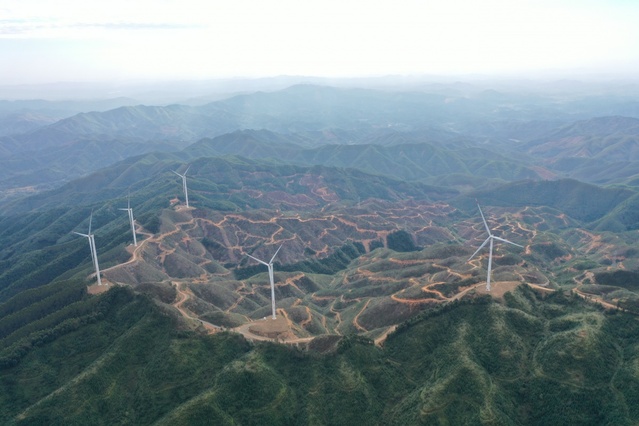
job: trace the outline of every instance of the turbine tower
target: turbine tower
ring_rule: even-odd
[[[91,255],[94,267],[96,273],[97,281],[98,285],[102,285],[101,280],[99,267],[96,249],[95,244],[94,236],[91,232],[92,216],[92,212],[91,212],[89,224],[89,229],[88,234],[84,234],[74,231],[75,234],[88,238],[90,247]]]
[[[274,290],[274,280],[273,265],[273,261],[280,249],[281,249],[282,245],[281,244],[271,259],[268,263],[261,260],[252,256],[247,254],[247,256],[257,261],[262,264],[267,266],[269,275],[271,289],[272,313],[272,320],[276,319],[275,295]]]
[[[487,274],[487,283],[486,290],[489,291],[491,290],[491,276],[492,262],[493,244],[494,240],[498,240],[507,243],[523,248],[523,246],[493,235],[490,230],[485,219],[482,211],[478,202],[477,204],[478,208],[487,232],[488,236],[484,242],[480,246],[476,251],[468,260],[468,261],[472,260],[483,247],[489,242],[489,254]]]
[[[137,242],[135,228],[133,213],[132,208],[130,208],[130,200],[128,195],[127,200],[127,208],[121,208],[118,210],[127,211],[128,215],[132,233],[133,237],[134,246],[137,246]]]
[[[176,171],[173,171],[174,173],[182,178],[183,188],[183,190],[185,195],[186,207],[189,207],[189,204],[187,186],[186,175],[190,167],[190,165],[189,165],[184,173],[185,174],[181,174]]]

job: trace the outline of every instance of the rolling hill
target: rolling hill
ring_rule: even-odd
[[[636,322],[623,315],[607,315],[572,298],[556,297],[540,300],[529,291],[517,291],[500,304],[481,298],[448,306],[410,320],[389,337],[383,350],[364,339],[348,337],[314,342],[307,352],[268,343],[250,345],[239,336],[226,333],[203,337],[186,330],[174,313],[161,311],[146,299],[119,288],[101,298],[101,318],[52,341],[41,343],[15,367],[3,367],[0,402],[3,424],[55,423],[64,418],[66,423],[207,424],[417,424],[448,421],[460,424],[491,422],[509,424],[611,423],[628,425],[639,415],[631,401],[636,398],[637,378],[632,366],[636,361]],[[68,363],[56,363],[63,353]]]
[[[275,92],[246,94],[200,106],[124,107],[104,112],[85,112],[1,141],[4,191],[24,189],[0,205],[0,423],[7,424],[500,424],[636,424],[637,418],[638,361],[639,265],[634,118],[591,116],[598,102],[571,103],[564,93],[550,97],[462,87],[431,87],[433,93],[331,88],[303,85]],[[492,234],[523,246],[495,245],[492,266],[493,291],[486,292],[487,248],[468,260],[487,235],[476,205],[479,201]],[[97,287],[87,241],[72,232],[87,232],[90,214],[104,284]],[[271,320],[271,288],[267,268],[246,255],[268,260],[276,253],[273,277],[277,319]],[[138,245],[133,247],[125,206],[128,197],[135,214]],[[185,206],[180,179],[172,172],[187,170],[190,207]],[[631,110],[612,100],[600,108]]]
[[[239,155],[250,158],[261,159],[268,158],[278,161],[284,160],[292,163],[304,165],[320,165],[359,169],[367,173],[380,174],[407,181],[432,181],[441,176],[454,175],[463,175],[476,178],[477,186],[489,179],[508,181],[527,179],[539,179],[541,171],[527,165],[523,162],[479,147],[436,144],[424,141],[418,142],[418,136],[414,134],[402,134],[404,140],[408,135],[414,143],[399,143],[396,139],[392,145],[383,146],[378,144],[334,144],[326,143],[319,147],[303,148],[298,137],[278,134],[264,130],[258,131],[246,130],[199,141],[186,148],[184,152],[195,158],[204,156]]]
[[[95,108],[43,126],[34,124],[22,134],[8,131],[16,125],[7,122],[6,133],[14,133],[0,138],[0,194],[5,201],[53,188],[130,156],[157,151],[175,151],[190,145],[188,152],[193,157],[230,154],[256,158],[280,157],[299,164],[350,167],[408,180],[419,180],[438,185],[454,182],[447,175],[457,176],[457,189],[466,191],[500,182],[525,179],[574,178],[598,184],[634,184],[639,169],[635,151],[637,118],[617,116],[589,116],[575,110],[575,105],[557,102],[554,95],[531,96],[513,92],[398,91],[340,88],[310,85],[298,85],[281,90],[240,95],[198,106],[176,105],[160,106],[128,105],[105,111],[107,105],[132,102],[128,100],[78,105],[53,104],[58,108]]]

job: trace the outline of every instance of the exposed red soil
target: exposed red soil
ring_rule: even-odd
[[[237,262],[244,254],[244,247],[247,241],[261,241],[268,247],[275,247],[288,241],[304,247],[316,242],[333,241],[347,230],[357,236],[356,240],[362,242],[369,252],[371,241],[380,240],[386,245],[387,236],[397,228],[397,224],[408,219],[418,220],[425,224],[419,232],[426,232],[434,226],[433,218],[450,214],[452,207],[445,205],[421,205],[409,201],[397,208],[389,206],[375,214],[328,214],[320,213],[319,217],[303,218],[299,215],[284,215],[278,211],[269,219],[259,219],[248,214],[230,213],[211,219],[197,216],[175,224],[175,229],[154,236],[137,226],[137,232],[146,237],[135,247],[126,247],[132,256],[127,262],[104,270],[106,286],[89,286],[87,291],[93,294],[106,291],[111,285],[107,279],[111,271],[124,267],[134,267],[139,262],[152,261],[162,268],[167,258],[179,247],[191,255],[200,258],[195,262],[201,266],[211,262],[206,250],[196,249],[202,245],[192,235],[192,229],[197,226],[206,237],[215,234],[228,255],[227,261]],[[395,302],[419,309],[421,305],[446,302],[462,298],[471,291],[485,295],[485,282],[456,289],[457,293],[447,298],[437,287],[455,277],[464,280],[473,276],[466,267],[462,272],[436,263],[429,259],[399,259],[391,257],[384,260],[402,267],[431,264],[443,271],[408,279],[409,286],[387,296]],[[294,334],[306,334],[305,328],[313,322],[313,312],[300,297],[306,293],[295,283],[306,275],[298,272],[275,284],[278,289],[289,286],[299,295],[292,307],[305,307],[307,316],[296,324],[289,319],[286,310],[279,308],[277,320],[251,321],[233,330],[252,340],[276,340],[292,343],[308,342],[313,337],[299,337]],[[217,327],[202,320],[183,306],[193,296],[186,283],[209,283],[217,274],[205,272],[194,278],[174,280],[178,296],[173,304],[183,316],[191,321],[198,321],[210,333],[217,331]],[[310,295],[311,299],[324,303],[334,319],[327,327],[327,317],[316,318],[327,331],[331,327],[335,333],[342,322],[341,311],[364,298],[347,299],[343,297]],[[545,219],[533,225],[522,225],[523,215],[528,214],[526,208],[512,215],[519,220],[489,223],[505,235],[514,234],[532,241],[537,235],[536,226],[543,226]],[[238,296],[226,312],[242,315],[238,308],[246,298],[255,296],[256,288],[261,293],[269,284],[249,285],[243,281],[233,292]],[[343,286],[363,278],[373,282],[394,284],[401,280],[362,268],[344,277]],[[514,290],[520,283],[527,281],[521,272],[516,272],[521,281],[497,281],[492,283],[491,296],[500,299],[506,292]],[[289,231],[298,227],[285,221],[295,221],[317,227],[318,233],[313,241],[301,241],[299,234]],[[592,273],[587,272],[575,280],[577,294],[611,309],[616,306],[580,292],[578,288],[587,279],[594,283]],[[468,239],[484,233],[483,224],[476,221],[460,227],[462,237]],[[304,184],[312,187],[312,192],[327,201],[333,196],[323,183],[309,178]],[[601,236],[580,230],[584,235],[583,241],[587,251],[602,249]],[[358,321],[374,298],[368,298],[351,322],[360,333],[369,331]],[[395,326],[391,325],[374,341],[380,346]],[[334,244],[325,243],[316,253],[320,256],[328,254]],[[483,256],[468,262],[474,269],[481,269]],[[528,284],[535,289],[544,292],[555,291],[542,285]],[[286,201],[306,203],[302,198],[288,197]],[[524,253],[531,253],[531,243],[525,246]],[[266,226],[270,230],[268,235],[259,234]],[[178,205],[175,210],[185,211],[187,207]],[[174,237],[179,234],[180,242],[176,242]],[[421,298],[418,289],[424,292]],[[359,261],[367,260],[365,255]]]

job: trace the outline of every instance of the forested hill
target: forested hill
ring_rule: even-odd
[[[639,333],[635,319],[623,314],[606,314],[575,299],[558,294],[543,300],[523,287],[499,303],[483,298],[460,302],[415,318],[397,328],[381,350],[366,339],[354,337],[318,338],[307,351],[271,343],[249,344],[239,335],[224,333],[206,337],[181,329],[180,320],[143,297],[133,295],[128,289],[115,289],[100,298],[95,317],[66,324],[67,334],[57,338],[51,333],[31,342],[35,347],[15,366],[3,351],[0,387],[0,418],[3,424],[75,424],[98,423],[121,424],[352,424],[395,425],[439,423],[470,424],[484,423],[545,425],[552,424],[632,424],[639,414],[635,403],[639,381],[633,366],[639,356],[635,349]]]

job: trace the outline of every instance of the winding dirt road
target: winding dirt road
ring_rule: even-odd
[[[212,219],[200,217],[184,218],[182,222],[175,222],[172,230],[154,235],[136,224],[136,232],[146,237],[135,247],[129,245],[130,260],[102,271],[108,275],[119,268],[130,267],[145,260],[142,255],[151,253],[165,273],[164,263],[178,248],[183,249],[204,272],[196,278],[170,280],[178,293],[173,305],[186,320],[199,322],[210,334],[221,328],[202,320],[184,306],[190,298],[197,298],[186,285],[211,282],[218,275],[229,275],[229,271],[219,274],[207,272],[203,267],[212,261],[203,247],[193,244],[202,234],[223,246],[227,254],[225,261],[235,261],[243,255],[245,242],[252,241],[248,246],[256,246],[256,240],[269,246],[281,244],[286,241],[296,242],[299,247],[314,247],[317,254],[327,254],[336,242],[327,243],[337,238],[340,242],[345,234],[354,235],[364,244],[368,253],[372,241],[381,241],[385,247],[388,234],[399,229],[397,224],[408,219],[420,222],[419,232],[426,232],[437,226],[433,219],[444,217],[452,211],[449,206],[426,206],[408,203],[394,210],[390,206],[376,214],[346,214],[326,213],[320,217],[304,218],[299,215],[284,215],[279,210],[270,218],[234,213],[219,215]],[[413,267],[419,272],[419,264],[441,270],[416,276],[401,272],[396,276],[385,268],[368,270],[363,266],[344,275],[341,286],[357,285],[358,280],[366,279],[374,285],[397,285],[397,291],[381,296],[412,307],[422,304],[450,302],[462,298],[474,289],[481,293],[485,282],[457,288],[447,296],[436,286],[449,282],[471,278],[477,269],[481,268],[482,256],[468,263],[473,267],[448,266],[442,260],[424,259],[399,259],[391,255],[383,260],[397,266],[398,270]],[[307,315],[296,324],[289,319],[286,310],[277,310],[288,321],[291,332],[296,326],[299,334],[314,321],[321,323],[325,330],[339,334],[340,325],[344,326],[341,313],[353,307],[352,303],[366,300],[353,319],[351,324],[358,332],[365,333],[369,331],[359,320],[370,306],[378,306],[376,297],[363,297],[346,300],[343,296],[319,296],[299,288],[298,283],[306,274],[297,272],[276,283],[276,287],[289,297],[297,298],[291,307],[304,307]],[[224,311],[243,316],[250,322],[232,330],[251,340],[274,340],[250,332],[250,327],[256,324],[245,315],[246,306],[263,301],[263,287],[268,284],[241,281],[232,290],[236,297]],[[543,217],[535,223],[508,220],[501,224],[494,224],[503,233],[524,236],[531,242],[537,235],[537,227],[542,226],[547,219],[553,222],[553,217]],[[575,293],[608,308],[617,308],[612,304],[595,298],[580,291],[579,287],[588,279],[593,280],[592,273],[574,278],[577,287]],[[586,252],[603,247],[601,236],[583,231]],[[318,227],[316,240],[305,241],[299,227],[302,222],[312,223],[311,227]],[[482,222],[466,223],[467,234],[484,233]],[[374,340],[380,346],[396,326],[389,324],[385,331]],[[525,273],[514,271],[521,281],[507,283],[500,287],[510,288],[526,281]],[[300,343],[310,341],[313,337],[299,337],[292,339],[284,339],[284,343]],[[528,283],[531,287],[544,292],[555,291],[541,285]],[[521,220],[527,212],[527,208],[513,215]],[[316,195],[329,196],[320,184]],[[366,263],[369,255],[363,255],[358,262]],[[524,253],[531,254],[530,243],[525,246]],[[315,300],[320,308],[306,304]],[[542,281],[540,272],[535,277],[538,283]],[[199,229],[198,237],[192,232],[195,227]],[[269,235],[262,235],[265,228],[269,229]],[[494,282],[496,289],[503,282]],[[152,251],[148,249],[150,244],[154,244]],[[180,234],[180,241],[173,237]]]

